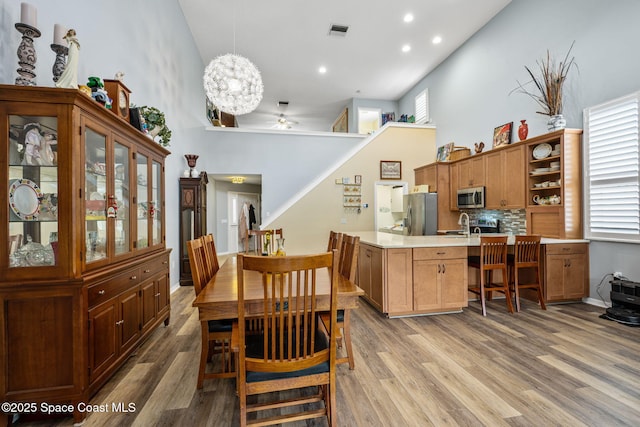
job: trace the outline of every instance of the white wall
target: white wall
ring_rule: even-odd
[[[174,249],[171,255],[171,284],[178,284],[178,179],[187,166],[183,155],[189,153],[199,154],[197,169],[212,173],[238,173],[261,174],[263,178],[262,194],[264,211],[274,211],[364,138],[356,135],[256,134],[242,132],[206,130],[205,99],[202,81],[204,66],[187,27],[177,0],[98,0],[91,2],[76,0],[53,2],[49,0],[26,0],[38,9],[38,27],[43,35],[34,42],[37,51],[36,84],[53,87],[51,70],[55,57],[49,46],[52,42],[54,24],[58,23],[76,30],[81,47],[79,63],[79,83],[85,83],[90,75],[112,79],[117,71],[123,71],[125,84],[132,91],[131,100],[134,104],[155,106],[165,113],[168,127],[173,131],[166,165],[167,247]],[[0,5],[0,84],[14,84],[18,68],[16,51],[21,39],[14,25],[20,18],[20,0],[4,0]],[[210,206],[208,222],[211,231],[221,222],[217,217],[215,206]]]
[[[493,127],[513,121],[516,128],[520,119],[526,119],[529,124],[529,138],[546,132],[546,117],[535,113],[536,103],[524,94],[511,93],[518,81],[527,82],[524,66],[535,67],[535,61],[543,57],[548,49],[560,60],[575,40],[573,51],[578,68],[572,71],[566,98],[565,114],[568,127],[582,128],[582,112],[584,108],[639,90],[640,60],[636,46],[640,36],[640,27],[637,22],[640,15],[640,3],[636,0],[616,0],[608,3],[598,0],[513,0],[506,8],[450,57],[412,89],[399,102],[401,112],[412,108],[415,95],[425,87],[429,87],[431,119],[438,129],[437,146],[453,141],[458,145],[473,147],[474,142],[483,141],[491,147]],[[633,280],[640,281],[640,245],[593,242],[590,246],[590,297],[600,300],[595,288],[604,276],[617,270]],[[608,282],[601,293],[608,299],[610,288]]]

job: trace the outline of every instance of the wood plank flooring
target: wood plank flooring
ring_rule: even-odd
[[[474,301],[460,314],[408,318],[386,319],[364,302],[352,315],[352,332],[356,369],[351,372],[346,364],[338,366],[338,425],[346,426],[640,426],[640,329],[598,318],[605,309],[583,304],[552,305],[544,312],[531,302],[523,302],[523,312],[508,315],[503,299],[488,303],[488,317],[482,318],[478,303]],[[84,426],[238,426],[238,408],[233,379],[207,380],[203,390],[195,390],[200,347],[200,330],[196,311],[190,306],[194,296],[192,287],[183,287],[172,294],[172,314],[170,327],[160,327],[140,348],[92,400],[91,404],[134,403],[135,413],[92,413],[85,421]],[[73,424],[70,417],[51,421],[18,423],[27,426],[67,426]],[[326,425],[326,421],[294,424],[307,426]]]

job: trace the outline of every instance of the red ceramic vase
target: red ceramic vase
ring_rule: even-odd
[[[525,120],[521,120],[521,124],[518,129],[518,134],[519,138],[521,141],[527,139],[528,133],[528,125]]]

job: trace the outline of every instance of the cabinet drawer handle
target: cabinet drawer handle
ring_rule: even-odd
[[[562,250],[565,251],[569,251],[572,249],[568,247],[563,247]]]
[[[152,270],[149,269],[147,269],[143,271],[145,272],[143,273],[148,273]]]
[[[156,293],[155,296],[158,297],[162,294],[159,293]]]
[[[437,255],[444,255],[447,253],[445,252],[437,252]]]
[[[442,273],[445,274],[446,272],[446,266],[444,263],[442,266]]]
[[[162,264],[167,265],[168,263],[168,261],[163,261]]]
[[[106,291],[103,289],[102,289],[98,291],[98,295],[104,295]]]
[[[130,277],[130,280],[135,280],[138,278],[136,277],[138,276],[134,275]]]
[[[442,265],[438,264],[438,274],[442,273],[441,272],[441,266]]]
[[[120,320],[116,322],[116,325],[122,325],[124,322],[124,320]]]

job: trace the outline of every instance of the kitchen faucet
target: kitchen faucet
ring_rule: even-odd
[[[463,233],[466,237],[470,237],[470,222],[468,214],[466,212],[462,212],[459,217],[458,224],[462,226],[463,228]],[[467,220],[463,221],[463,218]]]

